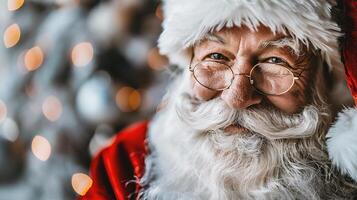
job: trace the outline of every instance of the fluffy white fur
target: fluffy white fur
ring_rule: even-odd
[[[163,7],[164,12],[163,31],[158,41],[158,45],[162,54],[167,55],[172,63],[177,64],[182,67],[188,66],[190,55],[190,47],[196,42],[203,38],[206,33],[226,27],[239,26],[244,25],[255,31],[258,26],[262,24],[268,27],[274,32],[279,32],[288,33],[297,40],[306,45],[311,45],[317,49],[321,50],[321,54],[329,66],[338,68],[342,67],[338,50],[337,38],[340,36],[340,30],[337,24],[331,20],[331,7],[335,4],[335,0],[230,0],[163,0]]]
[[[357,182],[357,108],[349,108],[340,113],[336,122],[329,131],[327,135],[327,144],[330,158],[335,166],[337,166],[342,173],[350,176]]]

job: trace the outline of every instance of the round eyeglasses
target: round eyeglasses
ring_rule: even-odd
[[[241,75],[249,78],[250,84],[260,93],[266,95],[281,95],[287,92],[291,89],[295,82],[300,76],[302,72],[297,76],[294,76],[293,72],[290,71],[287,67],[280,64],[272,63],[259,63],[254,66],[251,70],[249,74],[242,74],[244,73],[235,74],[230,66],[226,64],[215,61],[202,61],[193,66],[188,69],[192,72],[193,76],[198,83],[204,87],[211,90],[218,91],[222,91],[227,89],[231,86],[236,75]]]

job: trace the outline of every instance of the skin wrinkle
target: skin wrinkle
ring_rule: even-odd
[[[299,45],[294,43],[294,39],[288,36],[279,33],[273,34],[267,27],[260,27],[258,32],[251,32],[246,28],[235,29],[237,28],[226,29],[210,34],[203,40],[198,43],[194,48],[193,64],[197,63],[203,60],[207,59],[207,55],[214,52],[220,53],[228,58],[227,64],[233,65],[232,68],[235,74],[249,73],[250,69],[259,61],[273,56],[282,58],[292,67],[291,70],[295,76],[302,75],[295,82],[292,88],[287,93],[277,96],[264,96],[256,92],[254,88],[250,85],[248,77],[236,75],[231,87],[221,92],[213,91],[203,87],[192,78],[192,82],[193,93],[195,97],[201,100],[206,101],[216,97],[220,97],[226,101],[228,105],[234,109],[241,109],[261,103],[264,100],[268,100],[270,104],[287,113],[295,113],[301,110],[309,101],[307,97],[310,79],[311,79],[311,64],[315,58],[311,52],[305,53],[300,53],[307,51],[301,51]],[[300,52],[298,56],[296,52]]]

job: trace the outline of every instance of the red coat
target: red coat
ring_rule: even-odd
[[[351,93],[355,101],[355,105],[357,105],[357,1],[355,0],[344,0],[345,5],[344,10],[349,19],[346,24],[347,28],[346,33],[346,39],[344,40],[343,49],[343,55],[342,55],[344,60],[346,77],[347,83],[351,91]]]
[[[142,177],[144,170],[144,161],[147,151],[145,142],[148,124],[148,122],[143,122],[132,125],[116,135],[112,144],[100,151],[98,155],[92,160],[90,171],[90,175],[94,183],[85,196],[78,198],[81,200],[118,200],[135,199],[140,188],[140,185],[132,181],[138,180]]]

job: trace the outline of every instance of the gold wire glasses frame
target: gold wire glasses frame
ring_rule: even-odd
[[[248,78],[250,83],[256,91],[264,95],[272,95],[276,96],[284,94],[290,90],[301,75],[303,71],[299,73],[299,76],[294,76],[293,72],[289,68],[285,66],[280,64],[270,63],[259,63],[253,66],[249,73],[250,74],[242,73],[235,74],[230,66],[224,63],[219,62],[215,61],[202,61],[193,66],[190,65],[189,69],[192,73],[196,81],[202,86],[208,89],[215,91],[222,91],[230,88],[233,83],[235,76],[240,75],[244,76]]]

